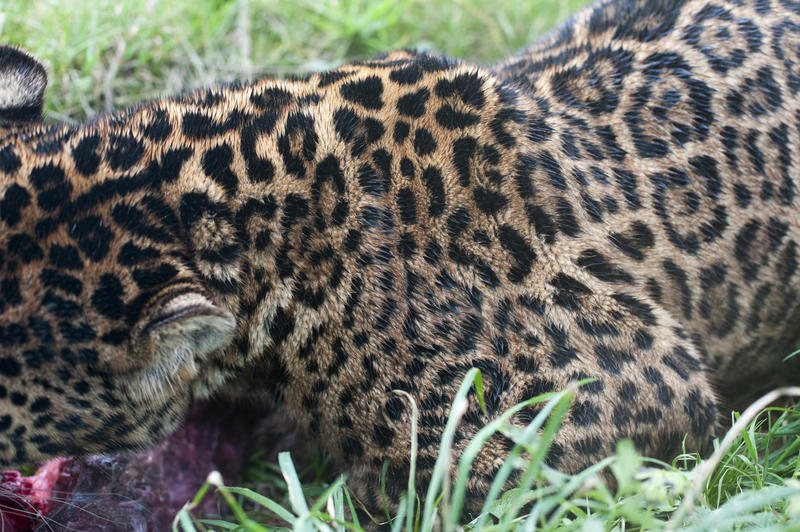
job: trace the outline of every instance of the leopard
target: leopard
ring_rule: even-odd
[[[130,451],[158,442],[175,428],[193,402],[226,394],[256,403],[271,399],[334,460],[366,508],[403,496],[409,473],[414,419],[417,427],[416,486],[429,484],[456,390],[473,367],[482,373],[483,401],[473,392],[453,436],[451,468],[478,430],[515,404],[545,393],[574,388],[574,398],[546,457],[547,466],[566,472],[577,471],[613,453],[618,440],[629,440],[646,456],[668,458],[683,450],[704,450],[724,425],[725,409],[778,382],[797,382],[798,362],[783,358],[798,347],[800,202],[800,3],[792,0],[606,0],[587,8],[530,47],[491,67],[426,52],[399,50],[303,77],[235,83],[157,99],[77,125],[49,124],[42,119],[47,73],[35,57],[12,45],[0,49],[0,463],[7,466],[58,456]],[[478,507],[514,443],[498,434],[489,439],[471,466],[466,509]],[[531,404],[513,415],[512,423],[526,427],[542,410]]]

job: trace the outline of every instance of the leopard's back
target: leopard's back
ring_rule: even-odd
[[[798,218],[796,208],[799,130],[797,93],[800,88],[798,8],[773,2],[638,2],[604,2],[577,15],[571,24],[495,68],[500,76],[546,99],[553,115],[573,126],[559,127],[563,152],[573,153],[563,171],[573,205],[581,205],[586,222],[613,226],[601,251],[607,256],[615,256],[657,302],[670,310],[705,353],[719,386],[734,393],[753,386],[754,376],[768,386],[787,373],[783,357],[798,348],[797,257]],[[619,217],[604,206],[605,190],[613,184],[629,187],[630,215]]]

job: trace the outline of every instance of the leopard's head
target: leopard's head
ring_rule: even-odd
[[[41,124],[42,103],[47,80],[45,70],[34,58],[17,48],[1,47],[0,52],[0,465],[16,464],[57,455],[93,453],[138,447],[159,439],[175,427],[194,396],[212,390],[225,372],[220,356],[236,333],[236,321],[230,310],[214,300],[214,295],[199,279],[171,210],[146,186],[132,186],[139,180],[178,171],[189,155],[188,149],[161,150],[170,140],[164,139],[159,148],[143,147],[138,166],[125,169],[116,160],[130,147],[114,135],[108,121],[79,129]]]

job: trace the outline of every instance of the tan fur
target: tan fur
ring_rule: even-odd
[[[159,100],[74,128],[26,122],[8,126],[0,140],[0,264],[6,303],[0,310],[0,398],[9,426],[0,432],[0,461],[11,464],[61,453],[100,452],[146,445],[173,429],[192,398],[224,393],[250,398],[273,394],[298,424],[335,457],[368,507],[377,507],[380,468],[389,461],[387,492],[395,502],[406,485],[411,414],[393,390],[406,390],[420,406],[419,486],[428,480],[453,395],[469,367],[479,367],[486,383],[488,416],[472,401],[456,436],[457,451],[488,421],[519,401],[592,376],[596,381],[581,388],[547,461],[572,472],[611,453],[617,440],[630,437],[645,454],[670,458],[683,446],[700,450],[717,430],[720,401],[737,402],[771,380],[796,380],[796,365],[780,362],[797,344],[798,143],[798,81],[793,64],[800,37],[783,20],[800,24],[800,14],[762,3],[614,1],[599,4],[528,50],[491,69],[403,51],[295,81],[267,80]],[[499,437],[479,456],[470,481],[469,508],[477,507],[508,447]],[[525,410],[514,421],[525,425],[537,410]]]

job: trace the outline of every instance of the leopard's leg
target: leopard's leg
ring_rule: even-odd
[[[456,432],[450,470],[451,480],[455,479],[460,453],[483,426],[512,406],[541,393],[566,389],[571,383],[590,378],[596,379],[580,386],[547,455],[546,464],[572,474],[614,453],[619,440],[631,439],[643,455],[670,460],[683,450],[699,451],[707,447],[718,428],[718,402],[700,353],[671,316],[643,296],[617,295],[584,307],[583,316],[592,316],[594,326],[569,324],[572,317],[554,314],[547,317],[549,330],[555,331],[541,349],[525,350],[512,333],[506,336],[511,346],[503,359],[490,352],[471,358],[471,366],[481,369],[489,415],[483,413],[474,394]],[[383,507],[388,505],[391,516],[401,495],[406,491],[410,456],[410,410],[405,407],[399,419],[389,419],[385,408],[363,412],[365,427],[391,427],[391,436],[378,446],[372,429],[360,431],[359,456],[349,462],[351,487],[366,506],[384,517]],[[416,478],[418,494],[423,498],[438,454],[440,439],[450,411],[450,403],[439,401],[446,389],[450,401],[468,368],[464,363],[452,366],[455,374],[446,388],[431,386],[415,395],[420,411],[418,423],[420,443]],[[489,487],[513,445],[507,438],[498,436],[488,442],[473,464],[467,491],[466,511],[474,514],[482,506]],[[523,408],[512,420],[517,426],[527,425],[543,406]],[[380,476],[383,464],[388,464],[382,492]],[[373,402],[386,405],[388,395]],[[603,320],[615,317],[613,328]],[[517,330],[524,337],[525,326]]]

